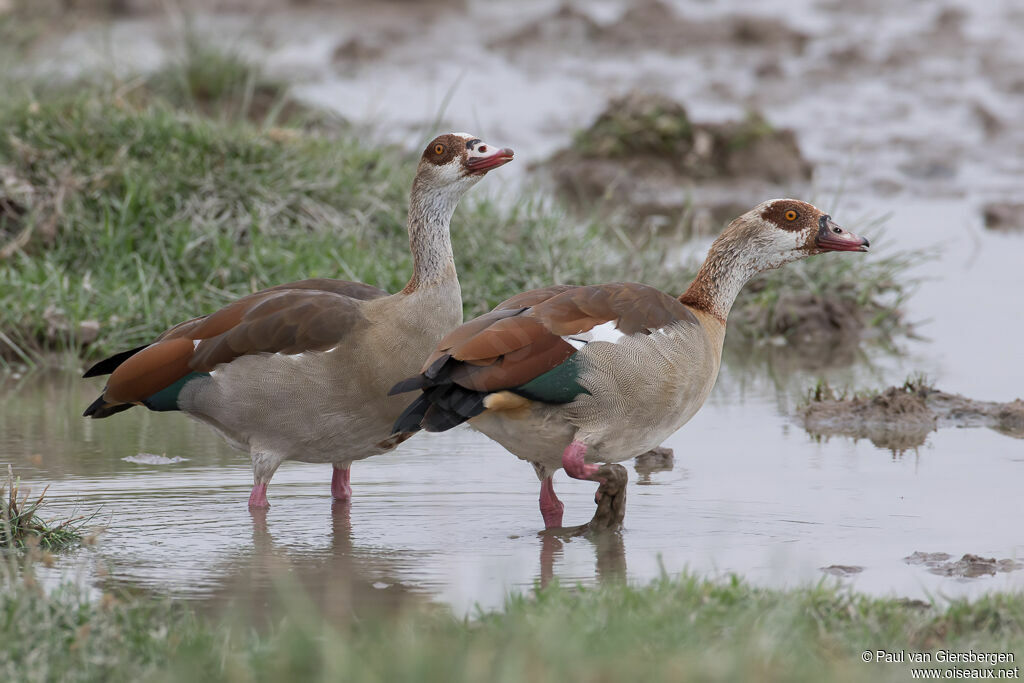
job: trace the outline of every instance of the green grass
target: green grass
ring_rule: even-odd
[[[260,66],[237,51],[219,47],[193,30],[189,30],[184,35],[178,55],[157,71],[146,78],[140,87],[132,91],[136,97],[159,98],[172,107],[198,112],[203,115],[222,120],[247,120],[262,126],[280,123],[300,125],[326,121],[330,118],[303,107],[290,97],[287,84],[283,80],[268,78]]]
[[[92,603],[70,586],[47,594],[34,581],[9,583],[0,593],[0,679],[24,681],[350,681],[689,681],[767,681],[908,680],[906,665],[861,662],[864,650],[1011,652],[1024,655],[1024,594],[994,594],[969,603],[959,599],[940,609],[918,602],[862,597],[825,584],[783,591],[756,588],[735,577],[713,581],[686,575],[641,586],[610,584],[589,590],[555,586],[509,599],[503,609],[462,619],[437,606],[413,606],[391,617],[364,616],[340,623],[324,621],[308,598],[293,594],[288,613],[271,618],[269,629],[256,629],[243,615],[209,618],[166,600],[108,595]]]
[[[573,148],[585,156],[603,158],[616,158],[628,155],[646,154],[680,160],[690,151],[693,141],[693,126],[685,109],[682,105],[667,98],[633,93],[615,100],[594,122],[591,126],[576,133]]]
[[[0,550],[9,549],[38,549],[49,552],[64,550],[79,543],[83,537],[82,528],[90,519],[86,517],[77,517],[61,520],[46,521],[40,514],[40,510],[44,503],[46,488],[36,496],[32,496],[30,491],[20,492],[20,481],[15,478],[9,465],[6,480],[0,480]]]

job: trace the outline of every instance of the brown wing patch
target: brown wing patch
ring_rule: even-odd
[[[534,327],[535,335],[515,350],[493,359],[487,365],[468,362],[457,363],[451,368],[449,376],[451,381],[466,388],[478,391],[493,391],[520,386],[556,367],[575,353],[576,349],[558,336],[546,331],[543,327]]]
[[[498,304],[493,310],[515,309],[534,306],[568,290],[576,288],[576,285],[567,285],[563,284],[527,291],[514,296]]]
[[[112,403],[130,403],[137,402],[163,389],[189,373],[189,360],[193,351],[193,342],[186,338],[177,338],[158,342],[130,357],[112,373],[104,393],[104,399]]]
[[[613,283],[594,286],[556,286],[520,294],[500,304],[496,309],[457,328],[444,339],[424,367],[424,372],[439,373],[443,370],[448,380],[468,389],[479,391],[493,391],[518,387],[555,367],[574,354],[576,349],[561,337],[581,333],[612,320],[624,334],[644,333],[678,321],[699,324],[692,312],[674,298],[648,286],[632,283]]]
[[[239,322],[244,311],[270,296],[275,292],[297,290],[308,290],[328,292],[360,300],[371,300],[389,295],[386,291],[376,287],[362,283],[324,278],[314,278],[270,287],[246,296],[212,314],[197,317],[173,326],[158,336],[156,341],[179,337],[186,337],[190,339],[204,339],[223,333]]]
[[[627,334],[634,334],[660,328],[679,320],[697,324],[697,320],[690,310],[673,298],[654,288],[636,283],[613,283],[604,285],[575,287],[565,291],[534,307],[534,314],[553,332],[561,335],[582,333],[597,325],[614,320],[618,329]]]
[[[357,283],[326,280],[309,280],[287,285],[281,285],[246,296],[212,314],[180,323],[159,336],[155,343],[127,359],[111,375],[103,397],[109,402],[139,402],[194,371],[207,372],[240,356],[257,353],[296,353],[327,350],[341,343],[345,336],[367,324],[359,301],[387,295],[382,290]]]
[[[333,347],[351,330],[366,323],[357,301],[328,292],[292,290],[276,291],[240,312],[223,310],[226,318],[222,321],[215,319],[221,312],[211,317],[207,324],[197,329],[203,340],[196,348],[190,364],[193,370],[206,371],[240,356],[255,353],[278,353],[293,354],[308,351],[322,351]],[[221,325],[234,322],[221,333]]]
[[[267,292],[285,290],[294,290],[298,289],[323,291],[346,296],[359,300],[370,300],[390,295],[386,291],[377,287],[362,283],[324,278],[314,278],[280,285],[260,291]]]

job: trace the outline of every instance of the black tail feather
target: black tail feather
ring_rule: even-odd
[[[417,390],[424,390],[436,386],[441,382],[437,381],[437,377],[441,370],[451,357],[448,353],[439,358],[433,363],[421,374],[401,381],[395,384],[388,392],[388,396]]]
[[[430,386],[430,382],[424,375],[418,375],[396,383],[389,391],[388,396],[423,389]]]
[[[424,429],[431,432],[446,431],[484,412],[484,400],[489,392],[474,391],[454,384],[445,384],[424,389],[422,394],[415,399],[396,421],[392,433],[411,433]]]
[[[392,434],[407,433],[415,433],[421,429],[421,421],[430,405],[424,394],[420,394],[406,409],[397,419],[393,427]]]
[[[423,428],[430,432],[441,432],[446,431],[462,423],[465,419],[458,415],[442,408],[437,404],[432,404],[426,412],[422,422]]]
[[[91,417],[95,419],[105,418],[133,407],[133,403],[109,403],[100,395],[84,412],[82,417]]]
[[[448,384],[426,390],[421,398],[431,405],[424,414],[420,424],[428,431],[435,432],[446,431],[484,412],[484,400],[489,392],[476,391],[453,384]]]
[[[126,360],[148,346],[147,344],[136,348],[118,353],[95,364],[86,371],[83,376],[86,378],[110,374]]]
[[[450,354],[444,354],[435,360],[422,374],[427,378],[432,379],[436,379],[439,375],[442,369],[452,357]]]
[[[475,416],[483,412],[483,400],[487,393],[466,389],[457,385],[452,384],[437,388],[431,392],[430,401],[443,410],[463,418],[460,422]]]

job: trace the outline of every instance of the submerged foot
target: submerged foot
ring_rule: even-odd
[[[558,499],[554,491],[552,478],[549,476],[542,481],[540,494],[539,505],[545,524],[546,529],[558,528],[562,527],[562,522],[564,507],[563,503]]]
[[[544,534],[573,537],[587,534],[621,530],[623,526],[626,502],[626,487],[628,480],[628,473],[621,464],[607,464],[595,467],[595,472],[590,478],[601,483],[595,496],[597,507],[593,517],[588,523],[578,526],[546,529]]]
[[[597,508],[591,521],[584,525],[591,531],[615,531],[622,528],[625,514],[626,496],[626,485],[628,481],[628,475],[626,470],[622,465],[614,464],[606,464],[599,467],[593,478],[601,482],[595,497]]]
[[[333,498],[340,502],[347,502],[351,501],[352,495],[352,491],[350,483],[350,468],[346,468],[342,469],[334,466],[332,476],[331,491]]]
[[[249,498],[248,505],[250,509],[261,509],[270,507],[266,495],[267,487],[267,483],[260,483],[254,485]]]

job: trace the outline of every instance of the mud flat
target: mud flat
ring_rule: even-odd
[[[589,207],[599,202],[641,218],[657,216],[674,224],[685,218],[684,214],[696,208],[697,215],[690,217],[697,232],[716,231],[722,223],[765,196],[782,193],[784,188],[809,182],[813,166],[804,159],[792,130],[774,128],[759,112],[750,111],[744,120],[709,123],[692,122],[683,104],[659,94],[635,91],[612,100],[589,127],[577,133],[571,146],[556,153],[545,165],[560,192],[576,205]],[[693,195],[699,188],[699,199]]]
[[[674,452],[671,448],[661,447],[657,447],[640,455],[635,458],[634,467],[636,472],[641,475],[648,475],[658,472],[672,471],[674,467]]]
[[[1004,403],[973,400],[958,394],[946,393],[917,380],[909,380],[901,386],[894,386],[875,394],[847,396],[837,394],[828,386],[819,386],[799,414],[805,429],[812,434],[823,436],[840,435],[868,439],[876,446],[899,452],[916,448],[923,444],[929,433],[941,427],[987,427],[1013,438],[1024,438],[1024,402],[1020,399]]]
[[[703,19],[692,18],[681,15],[661,0],[645,0],[627,4],[625,11],[615,20],[607,23],[600,22],[567,2],[548,15],[535,19],[512,33],[490,42],[490,48],[523,55],[556,48],[564,49],[567,39],[574,48],[602,52],[660,51],[671,54],[711,48],[748,49],[763,49],[800,54],[809,40],[808,35],[775,18],[741,14]]]
[[[987,558],[972,554],[965,554],[958,560],[953,560],[951,554],[939,552],[931,553],[916,551],[903,559],[908,564],[925,566],[931,573],[941,576],[946,576],[967,579],[994,575],[1000,572],[1010,572],[1024,568],[1024,564],[1011,559],[1003,559]]]
[[[985,227],[990,230],[1004,232],[1013,232],[1024,234],[1024,203],[1014,202],[992,202],[983,207],[983,218]]]

